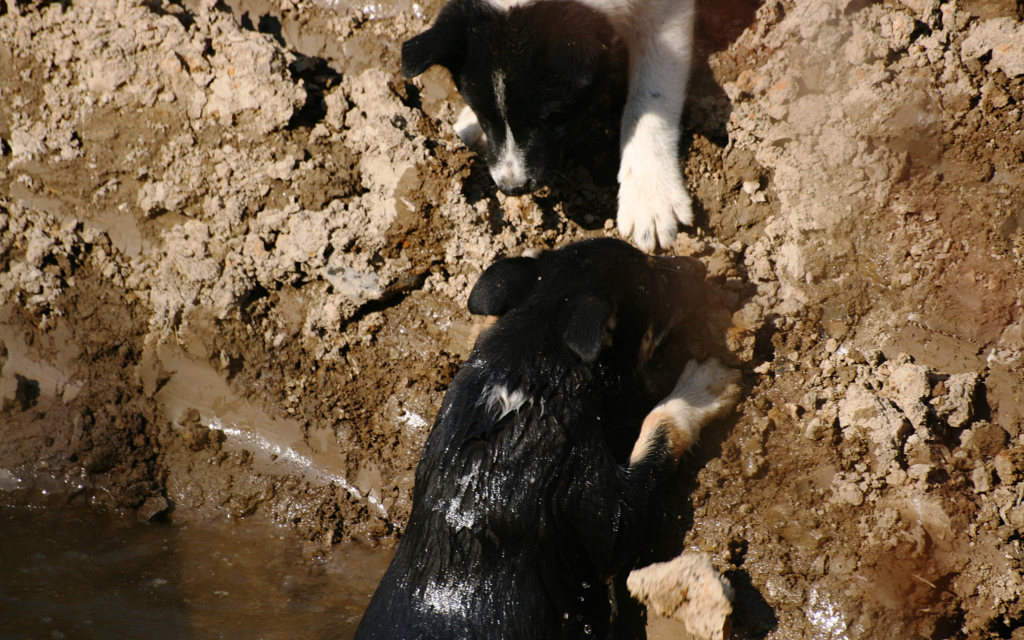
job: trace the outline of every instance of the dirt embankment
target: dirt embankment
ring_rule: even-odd
[[[91,2],[30,5],[0,1],[0,418],[0,500],[50,505],[77,496],[179,521],[212,513],[261,514],[293,525],[318,548],[356,535],[393,542],[409,512],[412,471],[445,385],[472,344],[474,325],[464,308],[469,286],[491,260],[613,231],[619,87],[599,105],[550,188],[540,195],[505,199],[450,130],[461,103],[446,75],[437,69],[408,84],[397,77],[398,46],[440,8],[369,16],[359,11],[331,12],[308,2],[194,3]],[[692,352],[722,356],[744,369],[749,393],[736,419],[709,435],[667,499],[656,560],[689,548],[709,551],[737,589],[734,624],[740,637],[1010,637],[1024,622],[1021,535],[1024,524],[1024,378],[1024,212],[1021,195],[1024,154],[1024,30],[1019,9],[1010,2],[744,2],[702,3],[698,65],[686,114],[682,162],[699,210],[697,234],[681,235],[672,251],[704,260],[713,289],[703,324],[688,338]]]

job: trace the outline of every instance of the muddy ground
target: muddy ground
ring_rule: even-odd
[[[295,527],[312,557],[353,536],[393,546],[409,513],[413,468],[447,383],[471,347],[477,324],[464,309],[469,287],[495,258],[613,234],[618,115],[625,91],[617,84],[595,109],[551,186],[540,194],[510,199],[496,192],[483,164],[451,132],[462,102],[441,69],[407,83],[397,75],[400,43],[426,26],[441,4],[339,8],[301,0],[0,2],[0,502],[51,506],[73,500],[137,511],[140,520],[191,521],[217,515],[265,517]],[[719,355],[743,370],[747,394],[735,418],[712,428],[665,498],[653,560],[690,548],[708,551],[736,588],[736,638],[1024,638],[1024,430],[1024,198],[1024,9],[1011,1],[732,0],[700,3],[698,51],[680,154],[699,217],[670,250],[704,260],[712,291],[701,325],[685,337],[695,356]]]

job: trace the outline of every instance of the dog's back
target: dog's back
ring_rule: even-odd
[[[357,638],[539,638],[560,637],[564,613],[583,616],[586,604],[607,614],[607,591],[586,559],[565,557],[565,549],[583,549],[557,504],[562,482],[578,481],[569,454],[568,435],[560,428],[555,406],[545,415],[539,408],[550,403],[533,395],[522,408],[499,418],[504,409],[483,400],[494,383],[488,366],[478,362],[464,366],[453,382],[417,469],[413,514],[394,560],[364,618],[374,624]],[[569,584],[590,581],[596,602],[569,602]],[[616,473],[611,467],[594,473]]]

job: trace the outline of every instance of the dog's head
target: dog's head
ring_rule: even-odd
[[[619,239],[599,238],[576,243],[554,251],[543,252],[537,257],[504,258],[487,268],[471,291],[469,306],[470,313],[500,317],[495,325],[482,334],[479,344],[482,355],[498,353],[513,357],[516,352],[574,359],[587,367],[605,359],[619,368],[642,369],[673,325],[701,306],[705,298],[703,264],[691,258],[649,256]]]
[[[604,86],[609,67],[614,31],[606,17],[574,0],[549,0],[518,5],[503,10],[484,0],[451,0],[442,10],[431,28],[402,45],[402,72],[408,78],[415,77],[435,65],[447,67],[467,104],[472,108],[487,139],[487,159],[494,182],[506,194],[517,195],[539,189],[578,116],[593,103]]]

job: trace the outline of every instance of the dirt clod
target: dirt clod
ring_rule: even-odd
[[[732,586],[715,569],[708,555],[689,553],[680,556],[669,562],[657,563],[631,572],[627,580],[627,585],[632,595],[648,607],[653,614],[674,618],[684,623],[689,631],[698,637],[713,640],[722,640],[729,637],[730,626],[729,617],[732,612]]]

